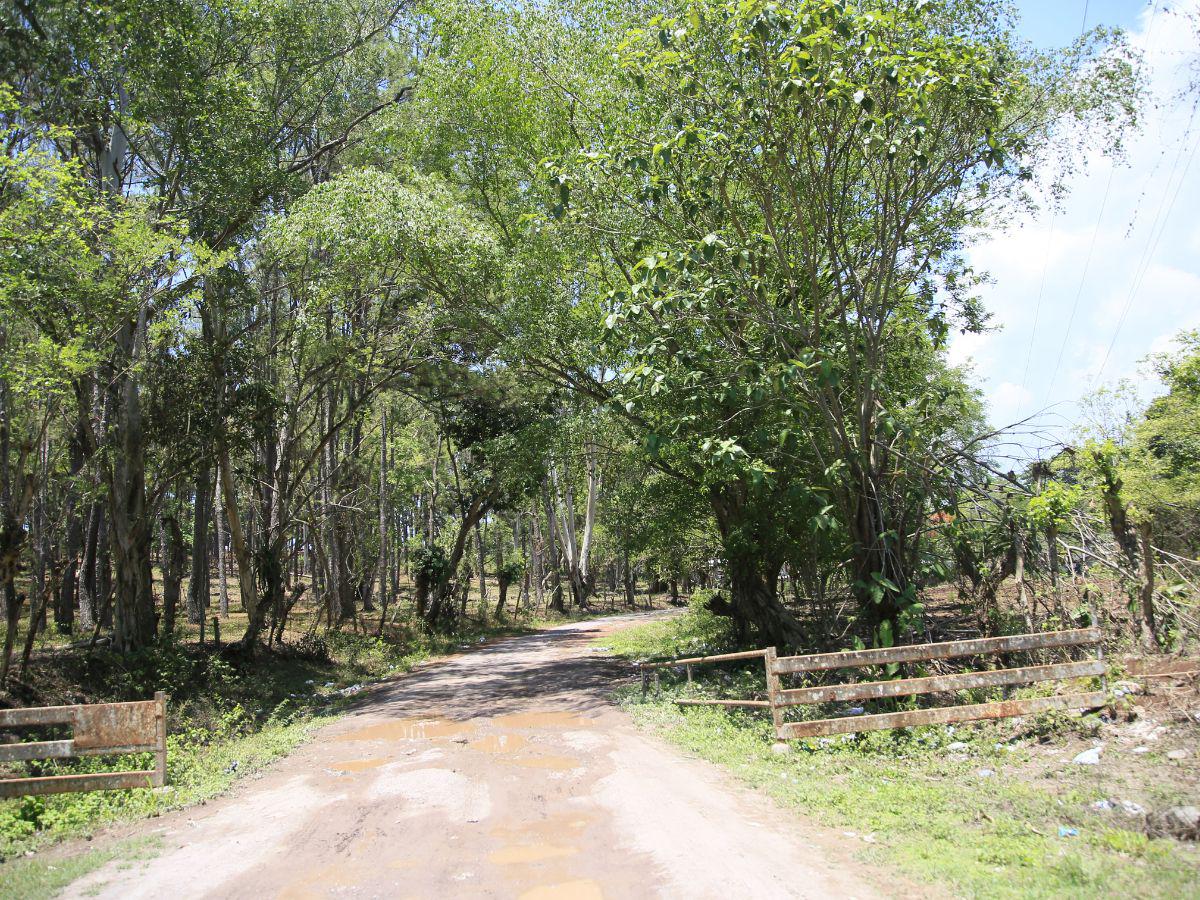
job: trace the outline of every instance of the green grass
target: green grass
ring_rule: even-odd
[[[672,701],[679,694],[741,696],[763,688],[761,666],[697,668],[698,682],[690,688],[674,677],[664,677],[662,696],[642,700],[639,688],[624,688],[618,697],[640,726],[653,730],[687,751],[723,767],[752,787],[830,827],[849,833],[865,860],[899,870],[919,884],[939,883],[962,897],[997,898],[1134,896],[1169,898],[1200,895],[1200,853],[1191,845],[1148,837],[1120,813],[1094,812],[1089,804],[1116,788],[1100,772],[1045,755],[1045,745],[1066,744],[1095,726],[1095,721],[1058,714],[1023,721],[1020,739],[1013,739],[1013,723],[899,730],[792,743],[788,754],[776,754],[770,720],[756,712],[677,707]],[[668,656],[712,646],[692,647],[697,625],[690,612],[680,619],[629,629],[603,643],[631,657]],[[1156,783],[1151,759],[1136,762],[1144,793],[1165,805],[1187,802],[1188,789]],[[1077,830],[1078,836],[1060,836],[1059,827]],[[952,742],[966,742],[967,748],[946,749]]]
[[[733,639],[733,627],[730,619],[714,615],[705,607],[711,592],[699,591],[693,597],[685,611],[672,617],[621,630],[606,637],[602,643],[614,654],[637,660],[659,659],[721,652],[729,647]]]
[[[4,866],[3,896],[8,900],[46,900],[57,895],[62,889],[114,860],[131,861],[153,857],[161,846],[161,837],[153,835],[118,842],[69,857],[49,858],[38,856],[14,860]]]

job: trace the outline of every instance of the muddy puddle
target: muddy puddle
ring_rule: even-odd
[[[581,767],[582,763],[576,758],[572,757],[549,754],[534,756],[520,756],[509,758],[504,758],[502,762],[527,768],[542,769],[557,771],[565,771]]]
[[[539,842],[511,845],[489,854],[488,860],[494,864],[501,865],[530,864],[552,859],[557,859],[574,855],[579,852],[578,848]]]
[[[391,760],[379,758],[381,759],[373,759],[351,760],[333,763],[330,768],[340,772],[351,773],[356,773],[366,771],[386,765]]]
[[[569,711],[531,711],[533,712],[509,714],[498,716],[490,721],[501,728],[519,728],[530,729],[556,727],[577,729],[592,727],[593,721],[577,713]]]
[[[537,837],[545,841],[561,840],[565,835],[582,832],[594,821],[595,816],[576,813],[553,815],[539,820],[510,825],[496,825],[490,830],[493,836],[510,843],[534,842]]]
[[[335,740],[339,742],[373,740],[404,740],[450,738],[472,735],[478,726],[472,722],[459,722],[447,719],[433,718],[418,719],[410,718],[400,718],[369,726],[337,736]]]
[[[519,900],[603,900],[604,895],[599,886],[595,881],[584,879],[536,887],[521,894]]]
[[[518,751],[525,746],[527,742],[525,738],[516,734],[488,734],[476,740],[472,741],[467,745],[473,750],[488,753],[510,753]]]

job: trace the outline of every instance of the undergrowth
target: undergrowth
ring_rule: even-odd
[[[707,606],[713,595],[711,591],[697,591],[691,598],[685,611],[676,616],[621,630],[605,638],[605,644],[614,654],[637,660],[646,660],[718,653],[724,652],[732,647],[734,640],[734,630],[732,619],[714,614]]]
[[[690,686],[678,672],[665,672],[660,691],[644,697],[637,687],[623,688],[617,696],[636,721],[690,752],[721,766],[782,804],[798,808],[825,825],[842,830],[864,859],[904,873],[919,884],[941,883],[962,896],[1000,898],[1103,896],[1175,897],[1200,895],[1200,854],[1193,845],[1146,836],[1137,821],[1118,812],[1097,812],[1092,805],[1123,781],[1119,776],[1069,762],[1074,749],[1049,757],[1046,749],[1090,740],[1100,726],[1099,718],[1055,713],[1013,721],[960,726],[938,726],[854,734],[791,743],[785,753],[777,746],[769,717],[758,711],[675,706],[678,697],[750,697],[765,690],[762,666],[757,662],[696,667]],[[640,660],[728,650],[728,637],[696,603],[684,616],[627,630],[603,641],[615,653]],[[1164,805],[1193,802],[1177,789],[1156,785],[1147,773],[1145,793]],[[798,712],[802,718],[828,715],[829,709],[807,708]]]

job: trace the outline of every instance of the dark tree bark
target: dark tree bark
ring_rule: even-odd
[[[747,511],[740,487],[715,488],[711,496],[713,507],[728,563],[731,587],[731,604],[735,618],[741,627],[752,626],[766,644],[783,649],[803,647],[804,635],[798,621],[783,605],[777,593],[778,576],[783,562],[771,557],[760,539],[761,529],[757,528]]]
[[[174,633],[178,606],[181,593],[181,584],[185,568],[186,552],[182,531],[174,515],[163,515],[162,520],[162,554],[163,600],[162,631],[168,636]]]
[[[79,578],[87,521],[87,515],[80,515],[78,493],[73,487],[83,470],[85,459],[85,443],[80,431],[84,426],[80,422],[73,431],[70,440],[70,475],[72,487],[68,490],[63,509],[63,516],[66,521],[65,550],[61,564],[62,570],[54,611],[56,626],[61,633],[70,634],[74,629],[75,608],[79,600]]]
[[[116,334],[119,364],[115,368],[116,415],[114,424],[116,450],[109,472],[110,537],[116,576],[113,646],[118,652],[131,652],[149,645],[154,639],[154,603],[151,570],[151,532],[146,497],[144,436],[138,382],[134,365],[145,337],[146,315],[144,309],[137,319],[125,322]]]
[[[543,482],[543,501],[546,520],[545,544],[546,548],[546,560],[551,578],[551,592],[550,609],[560,613],[565,612],[561,573],[561,566],[557,538],[557,528],[548,484]]]
[[[197,624],[204,620],[209,601],[211,587],[209,547],[209,523],[212,517],[213,484],[211,466],[206,460],[201,465],[195,484],[192,530],[192,550],[187,605],[187,622]]]

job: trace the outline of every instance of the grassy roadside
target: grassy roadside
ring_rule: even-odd
[[[1123,801],[1149,810],[1196,802],[1195,778],[1160,752],[1131,755],[1115,751],[1116,739],[1096,717],[1047,716],[989,724],[914,729],[794,743],[786,755],[773,751],[770,724],[758,713],[677,707],[671,700],[688,691],[687,685],[664,679],[662,696],[644,701],[636,687],[619,696],[635,721],[691,753],[724,767],[745,783],[861,843],[864,860],[897,868],[920,883],[938,883],[961,896],[1006,898],[1125,895],[1162,898],[1200,895],[1200,854],[1194,844],[1147,836],[1139,814],[1126,813]],[[724,649],[721,621],[694,608],[678,619],[626,630],[604,640],[614,652],[632,658]],[[735,696],[763,686],[760,668],[712,670],[691,690]],[[1098,742],[1110,748],[1100,766],[1073,765],[1073,754]]]
[[[288,646],[283,653],[262,654],[248,661],[189,644],[167,643],[132,659],[103,654],[59,654],[41,658],[33,668],[26,687],[36,705],[141,699],[161,688],[169,693],[167,787],[156,789],[52,795],[0,801],[0,893],[6,898],[46,897],[97,866],[128,853],[153,853],[153,847],[144,842],[124,842],[73,855],[41,852],[66,839],[87,837],[109,824],[157,816],[167,811],[204,802],[292,751],[318,728],[344,714],[364,685],[406,672],[424,661],[451,654],[490,639],[530,631],[524,623],[497,624],[487,629],[451,636],[411,635],[402,642],[348,632],[336,632]],[[38,762],[9,766],[9,774],[56,774],[149,767],[149,755]]]

